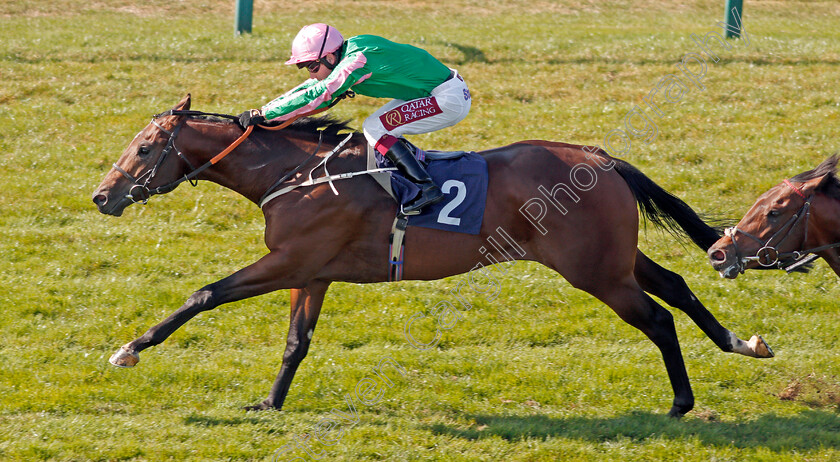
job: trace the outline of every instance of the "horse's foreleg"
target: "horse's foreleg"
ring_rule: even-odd
[[[307,354],[325,295],[330,283],[325,281],[311,281],[304,289],[291,289],[290,322],[285,351],[283,357],[283,363],[267,398],[257,405],[247,407],[248,410],[281,409],[297,369],[301,362]]]
[[[206,286],[192,294],[184,304],[162,322],[154,326],[137,339],[121,347],[110,359],[111,364],[122,367],[133,367],[139,360],[139,352],[164,341],[181,326],[200,313],[214,308],[223,304],[271,292],[289,286],[289,281],[281,277],[284,273],[286,260],[282,255],[272,252],[251,265],[221,280]]]
[[[659,349],[662,355],[675,397],[669,415],[673,417],[680,418],[694,407],[694,399],[678,340],[672,315],[636,286],[627,284],[599,297],[619,315],[624,321],[642,331]]]
[[[720,324],[717,320],[703,305],[692,292],[681,276],[662,267],[637,250],[634,272],[634,276],[643,290],[657,296],[670,305],[679,309],[686,313],[705,334],[722,350],[726,352],[733,352],[753,357],[764,358],[774,357],[773,352],[760,336],[754,335],[748,342],[743,340]]]

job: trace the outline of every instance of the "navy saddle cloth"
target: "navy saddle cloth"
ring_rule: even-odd
[[[478,234],[481,227],[485,208],[488,182],[488,171],[485,159],[474,152],[461,152],[423,151],[417,148],[415,157],[428,164],[426,168],[429,174],[445,195],[442,201],[425,208],[420,215],[410,216],[407,225],[472,234]],[[404,177],[400,171],[391,171],[391,185],[394,193],[400,204],[406,204],[416,197],[420,190],[416,185]],[[392,163],[379,153],[375,152],[378,167],[383,168],[393,167]]]

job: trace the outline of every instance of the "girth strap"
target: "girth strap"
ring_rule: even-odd
[[[394,282],[402,280],[404,260],[404,239],[408,222],[408,216],[405,215],[398,211],[394,221],[389,239],[389,269],[388,282]]]
[[[400,202],[396,197],[391,186],[391,174],[387,172],[379,172],[370,174],[374,180],[398,203]],[[372,171],[377,168],[377,165],[373,146],[367,143],[367,153],[366,157],[368,170]],[[388,170],[394,170],[393,168]]]

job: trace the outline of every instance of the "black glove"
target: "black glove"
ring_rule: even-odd
[[[240,125],[243,129],[247,129],[247,127],[254,125],[263,124],[266,120],[264,116],[256,109],[252,109],[242,113],[238,116],[238,120]]]

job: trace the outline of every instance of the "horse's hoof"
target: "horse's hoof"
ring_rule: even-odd
[[[677,406],[673,406],[667,415],[671,418],[678,420],[679,420],[689,411],[684,411],[684,410]]]
[[[680,419],[686,414],[693,409],[694,405],[694,401],[693,396],[689,398],[675,399],[671,409],[668,413],[668,416],[675,419]]]
[[[135,366],[140,360],[139,355],[133,351],[125,347],[127,346],[122,346],[118,351],[111,356],[109,360],[110,364],[118,367],[122,367],[126,368]]]
[[[755,335],[751,337],[748,343],[749,347],[754,351],[757,357],[762,358],[771,358],[775,356],[773,351],[760,335]]]
[[[264,401],[255,405],[242,407],[245,411],[261,411],[273,409],[279,411],[279,408],[273,406],[265,401]]]

